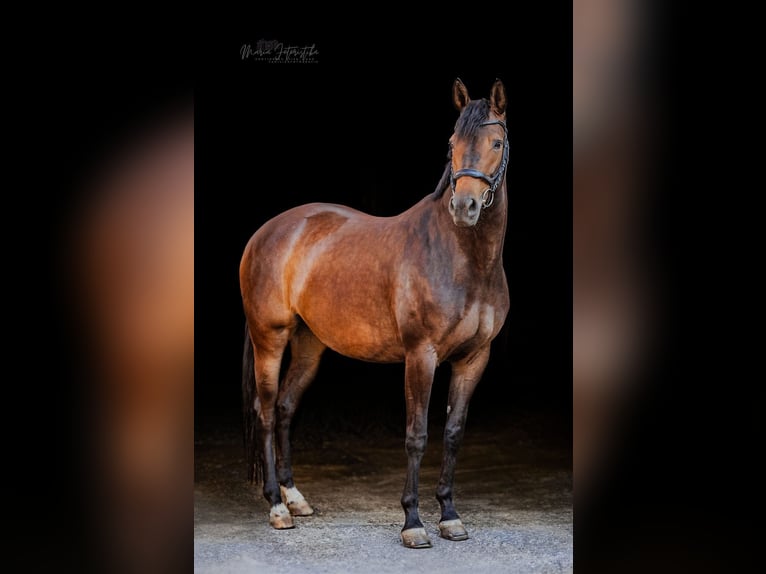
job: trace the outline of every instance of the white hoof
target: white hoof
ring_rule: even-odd
[[[314,512],[313,508],[309,505],[303,496],[295,486],[288,488],[281,486],[280,487],[282,499],[286,504],[291,515],[296,516],[311,516]]]
[[[276,529],[289,529],[294,527],[293,519],[288,509],[283,503],[279,503],[271,508],[269,519],[271,526]]]

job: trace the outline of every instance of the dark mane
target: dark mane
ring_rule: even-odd
[[[435,191],[431,195],[432,199],[435,201],[442,197],[443,194],[450,185],[449,179],[451,163],[449,160],[446,165],[443,173],[437,185]]]
[[[490,105],[488,99],[484,98],[483,99],[471,101],[464,109],[456,122],[454,130],[456,135],[460,138],[471,138],[475,137],[481,124],[489,118]],[[449,186],[450,162],[448,162],[441,178],[432,194],[432,198],[436,200],[440,198]]]

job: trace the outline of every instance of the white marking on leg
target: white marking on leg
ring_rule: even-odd
[[[289,516],[290,514],[287,508],[284,503],[278,503],[271,508],[270,513],[270,517],[274,518],[279,517]]]
[[[288,488],[280,486],[282,498],[285,503],[289,505],[305,501],[304,497],[295,486]]]
[[[448,405],[447,408],[447,415],[449,415],[452,409],[451,405]]]
[[[280,485],[281,497],[292,515],[301,516],[307,516],[311,515],[315,512],[295,486],[288,488]]]

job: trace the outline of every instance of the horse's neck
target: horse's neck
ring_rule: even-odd
[[[437,216],[443,233],[451,233],[454,237],[459,248],[465,255],[477,272],[483,272],[487,273],[502,267],[502,261],[503,247],[507,223],[507,210],[508,206],[505,181],[497,191],[493,204],[481,213],[479,221],[475,226],[462,228],[455,225],[448,211],[449,193],[445,192],[439,207]]]

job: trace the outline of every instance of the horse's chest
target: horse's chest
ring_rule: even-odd
[[[453,351],[462,348],[482,346],[491,340],[496,332],[496,314],[494,308],[491,304],[475,302],[461,312],[447,328],[444,334],[444,348]]]
[[[411,277],[403,282],[394,306],[396,319],[404,349],[411,349],[426,345],[433,346],[442,360],[461,355],[469,354],[489,343],[496,335],[503,323],[507,306],[499,289],[503,286],[482,289],[478,287],[473,288],[446,281],[442,284],[427,283]]]

